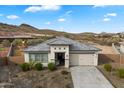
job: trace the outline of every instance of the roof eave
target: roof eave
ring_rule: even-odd
[[[70,46],[72,44],[47,44],[49,45],[53,45],[57,46],[62,45]]]

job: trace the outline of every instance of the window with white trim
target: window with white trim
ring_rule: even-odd
[[[29,56],[29,61],[41,62],[46,63],[44,62],[48,62],[48,54],[46,53],[30,53]]]

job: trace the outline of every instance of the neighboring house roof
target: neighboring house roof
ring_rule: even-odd
[[[69,45],[70,46],[69,49],[71,51],[98,51],[102,50],[91,45],[82,43],[72,40],[68,38],[62,37],[57,37],[52,39],[51,39],[44,42],[40,44],[38,44],[34,46],[30,46],[23,51],[28,52],[33,52],[33,51],[37,52],[42,51],[40,52],[49,51],[50,47],[49,49],[50,45]]]

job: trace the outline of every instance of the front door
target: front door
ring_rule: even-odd
[[[61,66],[65,64],[65,53],[55,53],[55,59],[56,65],[61,65]]]

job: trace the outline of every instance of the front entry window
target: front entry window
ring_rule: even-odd
[[[35,53],[30,53],[29,56],[29,61],[44,62],[48,62],[48,54],[44,53],[37,53],[33,54]]]
[[[55,53],[55,59],[56,65],[64,65],[65,63],[65,53]]]

